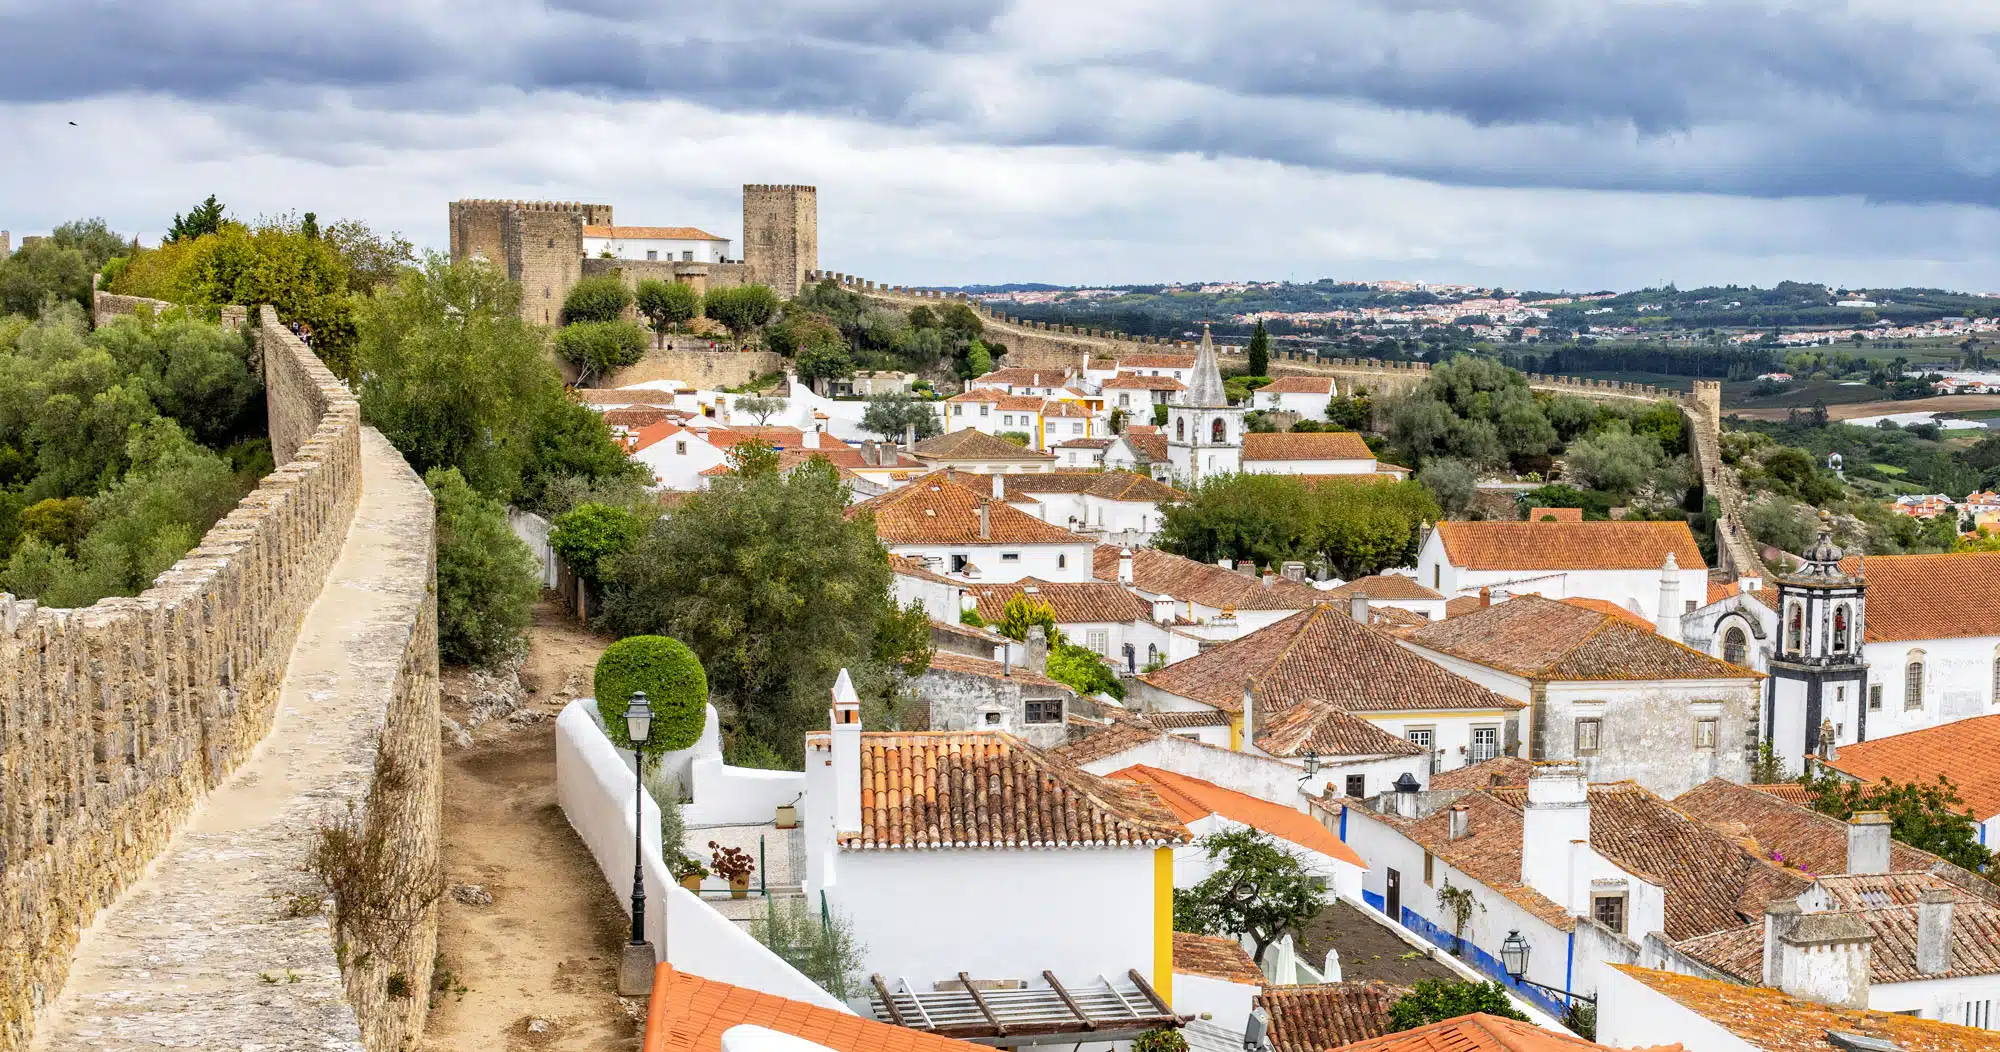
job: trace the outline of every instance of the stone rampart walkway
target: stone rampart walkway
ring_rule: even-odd
[[[426,488],[384,438],[370,428],[362,437],[363,477],[359,509],[324,589],[306,616],[290,658],[272,730],[249,760],[207,799],[148,872],[86,930],[63,991],[38,1022],[32,1048],[58,1052],[75,1050],[254,1049],[260,1052],[361,1052],[361,1031],[346,998],[326,915],[308,911],[311,882],[300,868],[317,821],[365,795],[372,779],[378,733],[430,587],[431,502]]]

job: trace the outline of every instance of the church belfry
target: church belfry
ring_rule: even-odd
[[[1245,409],[1230,405],[1219,374],[1212,338],[1205,323],[1187,391],[1168,403],[1167,440],[1173,474],[1191,486],[1210,476],[1240,471]]]
[[[1865,624],[1865,581],[1859,568],[1852,575],[1841,568],[1842,551],[1832,543],[1830,517],[1822,513],[1820,534],[1797,571],[1775,576],[1779,636],[1771,661],[1763,735],[1789,769],[1802,770],[1806,757],[1835,746],[1866,740],[1867,700],[1867,667],[1862,655]]]

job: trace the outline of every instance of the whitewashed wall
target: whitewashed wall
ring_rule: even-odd
[[[1700,1052],[1760,1052],[1759,1048],[1641,983],[1613,969],[1606,969],[1600,984],[1596,1040],[1605,1047],[1622,1048],[1676,1044]]]
[[[540,565],[540,581],[543,588],[555,588],[558,583],[558,561],[549,543],[549,535],[552,528],[550,521],[539,515],[510,507],[508,511],[509,526],[514,535],[528,545]]]
[[[1868,683],[1882,685],[1883,703],[1881,710],[1867,712],[1867,732],[1870,740],[1948,723],[1994,711],[1994,663],[2000,652],[2000,637],[1986,636],[1939,640],[1864,643],[1863,656],[1868,664]],[[1922,708],[1905,709],[1905,669],[1912,652],[1923,651],[1925,669]]]
[[[952,555],[965,556],[978,569],[981,583],[1007,583],[1030,577],[1057,582],[1088,582],[1094,580],[1092,565],[1094,542],[1079,536],[1076,543],[1001,544],[997,543],[937,544],[888,544],[891,552],[920,559],[936,559],[941,567],[949,571]],[[1001,557],[1009,553],[1018,555],[1019,559],[1007,560]]]
[[[1212,1023],[1237,1035],[1244,1031],[1260,987],[1253,985],[1176,971],[1174,981],[1172,1002],[1175,1013],[1193,1015],[1210,1014]]]

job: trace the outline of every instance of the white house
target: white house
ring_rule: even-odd
[[[1251,433],[1243,436],[1242,471],[1255,474],[1333,475],[1363,475],[1377,473],[1380,467],[1374,454],[1358,434],[1351,432],[1285,433]]]
[[[1285,376],[1252,392],[1252,406],[1259,410],[1297,413],[1301,419],[1325,421],[1328,406],[1337,391],[1332,377],[1307,376]]]
[[[1149,786],[1188,829],[1194,840],[1174,851],[1175,887],[1192,887],[1219,869],[1222,860],[1211,858],[1199,839],[1219,833],[1255,828],[1271,836],[1280,848],[1298,860],[1306,874],[1323,882],[1330,893],[1359,903],[1367,862],[1316,819],[1302,811],[1177,772],[1143,765],[1134,765],[1114,772],[1108,777]]]
[[[1173,476],[1192,484],[1210,476],[1242,471],[1245,407],[1231,405],[1221,382],[1211,337],[1205,325],[1186,392],[1169,398],[1166,428],[1168,458]]]
[[[1044,398],[1057,397],[1058,393],[1067,391],[1074,378],[1073,372],[1066,369],[1043,369],[1020,367],[994,370],[968,381],[966,387],[968,391],[979,388],[996,388],[1008,394],[1040,396]]]
[[[1008,734],[975,732],[863,732],[859,702],[844,674],[835,689],[829,731],[809,734],[806,744],[806,895],[849,918],[867,956],[862,971],[898,977],[920,992],[967,975],[1008,986],[1047,988],[1044,976],[1122,976],[1135,969],[1171,1002],[1173,851],[1190,840],[1189,833],[1151,790],[1108,780],[1057,762]],[[968,911],[992,916],[942,931],[936,921]],[[993,921],[1025,909],[1013,923]]]
[[[727,262],[731,241],[692,227],[661,227],[586,225],[583,229],[584,254],[588,258],[609,258],[628,260],[716,263]]]
[[[1949,779],[1978,826],[1978,841],[1990,849],[2000,847],[2000,776],[2000,767],[1993,758],[2000,757],[2000,712],[1839,747],[1818,763],[1867,784],[1889,778],[1900,783],[1933,785],[1940,776]]]
[[[705,488],[705,472],[723,467],[728,462],[728,447],[710,444],[707,432],[697,432],[679,423],[665,420],[637,429],[628,440],[628,455],[650,471],[655,487],[668,490],[685,491]]]
[[[1197,363],[1197,354],[1170,352],[1130,355],[1115,360],[1116,375],[1161,376],[1179,381],[1184,384],[1191,383]]]
[[[1131,472],[1088,472],[1060,471],[1012,477],[1003,482],[1010,502],[1048,522],[1091,535],[1105,542],[1136,548],[1149,545],[1163,522],[1163,506],[1186,499],[1186,494],[1170,486]]]
[[[1685,522],[1671,521],[1440,521],[1419,551],[1417,580],[1448,597],[1486,589],[1514,594],[1535,593],[1554,600],[1575,597],[1602,599],[1659,622],[1660,611],[1670,609],[1677,625],[1679,615],[1703,604],[1707,594],[1707,567],[1693,535]],[[1673,589],[1663,589],[1663,569],[1668,556],[1674,556]]]
[[[895,490],[852,506],[848,515],[871,514],[879,538],[891,553],[918,559],[934,572],[988,582],[1009,582],[1031,577],[1057,582],[1092,581],[1094,542],[1012,507],[995,487],[1004,475],[957,475],[948,470],[928,473]]]
[[[1095,579],[1120,582],[1156,605],[1155,620],[1168,620],[1205,639],[1228,640],[1277,622],[1326,599],[1323,593],[1299,580],[1275,574],[1256,575],[1199,562],[1151,548],[1129,549],[1111,545],[1098,545],[1094,551]]]
[[[1605,968],[1596,1018],[1596,1036],[1609,1047],[1658,1047],[1664,1043],[1702,1052],[1842,1052],[1931,1049],[1958,1052],[1993,1052],[2000,1047],[2000,1036],[1959,1024],[1846,1007],[1815,998],[1832,996],[1816,980],[1833,970],[1812,967],[1812,956],[1829,956],[1837,945],[1801,938],[1789,946],[1786,990],[1622,965]]]
[[[1017,434],[1026,436],[1029,447],[1044,451],[1061,442],[1098,436],[1106,429],[1089,408],[1076,402],[1036,395],[1013,395],[998,387],[975,387],[937,403],[944,431],[952,432],[970,428],[989,435]]]
[[[1043,472],[1053,469],[1057,458],[1049,453],[1021,446],[971,426],[967,426],[917,442],[911,449],[911,454],[932,468],[982,474]]]
[[[1729,664],[1660,635],[1640,619],[1532,595],[1525,595],[1423,626],[1401,637],[1403,645],[1441,668],[1534,708],[1526,736],[1527,755],[1535,761],[1575,761],[1590,781],[1630,779],[1658,793],[1674,796],[1714,777],[1747,782],[1756,747],[1762,674]]]
[[[1153,405],[1164,405],[1187,391],[1187,385],[1172,376],[1121,374],[1105,381],[1102,385],[1102,395],[1108,408],[1121,409],[1143,421],[1151,421]]]

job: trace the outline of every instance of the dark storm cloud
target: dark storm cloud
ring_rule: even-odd
[[[613,98],[676,97],[728,112],[835,115],[969,143],[1077,145],[1263,159],[1317,169],[1389,173],[1456,185],[1704,192],[1746,196],[1859,195],[1882,201],[2000,204],[2000,153],[1988,131],[2000,114],[2000,64],[1990,27],[1935,3],[1884,10],[1729,0],[1694,3],[1619,3],[1579,0],[1355,0],[1296,3],[1061,4],[1047,0],[942,4],[909,0],[791,0],[690,9],[637,0],[285,6],[253,16],[204,0],[115,5],[69,2],[11,6],[0,0],[0,101],[50,101],[129,92],[234,102],[331,89],[407,111],[472,109],[493,92],[568,92]]]

